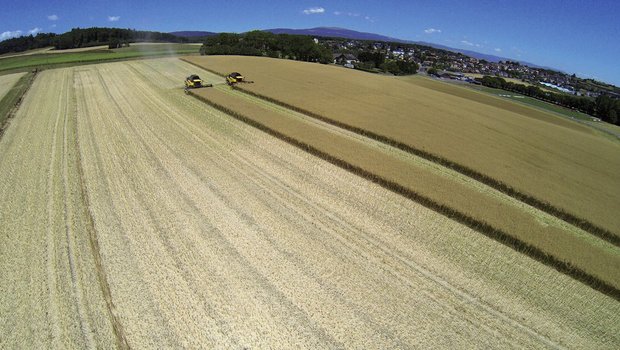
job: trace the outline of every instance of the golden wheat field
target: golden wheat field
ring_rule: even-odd
[[[240,71],[256,83],[241,86],[240,89],[268,97],[347,125],[377,134],[473,170],[514,189],[518,192],[569,213],[580,219],[586,220],[618,237],[620,233],[620,215],[616,215],[620,205],[620,143],[602,137],[589,128],[538,110],[478,94],[478,99],[463,98],[453,93],[445,93],[438,89],[393,78],[344,69],[338,67],[256,57],[230,56],[194,56],[185,60],[225,75],[232,71]],[[464,89],[457,87],[446,87],[446,89]],[[462,96],[474,93],[462,92]]]
[[[421,87],[431,90],[480,103],[486,105],[515,113],[521,116],[544,121],[548,123],[575,130],[587,133],[592,133],[592,129],[586,127],[582,124],[562,118],[558,118],[557,116],[523,104],[511,102],[486,93],[444,82],[415,75],[411,76],[396,77],[397,79]]]
[[[174,58],[99,64],[43,71],[37,76],[0,143],[0,348],[277,348],[281,349],[354,348],[617,348],[620,343],[620,304],[617,300],[419,204],[248,125],[183,93],[182,79],[193,72],[211,82],[221,82],[221,78]],[[359,136],[342,131],[343,136],[359,143]],[[216,86],[213,90],[227,95],[227,90]],[[435,166],[419,161],[421,169]]]

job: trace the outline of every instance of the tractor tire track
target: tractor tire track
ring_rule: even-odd
[[[129,349],[130,347],[125,335],[122,324],[117,316],[116,309],[112,296],[103,264],[97,234],[89,201],[87,188],[85,182],[83,164],[79,139],[79,119],[76,117],[76,145],[78,150],[77,157],[78,182],[80,187],[80,196],[83,204],[84,212],[87,218],[87,229],[92,255],[95,263],[95,267],[100,288],[105,300],[108,312],[109,318],[113,328],[116,341],[116,347],[120,349]],[[76,111],[72,114],[77,117],[77,106],[75,106]]]
[[[100,318],[105,311],[103,298],[97,288],[90,288],[97,283],[91,277],[94,270],[88,245],[83,244],[84,231],[75,168],[75,147],[72,70],[43,71],[30,90],[16,114],[11,127],[0,142],[2,184],[0,188],[0,227],[2,243],[0,285],[3,297],[1,299],[0,348],[98,348],[104,346],[112,333],[111,326]]]

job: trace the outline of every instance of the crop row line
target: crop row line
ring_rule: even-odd
[[[80,145],[78,131],[79,118],[76,117],[75,121],[73,138],[75,136],[76,157],[75,161],[78,175],[80,198],[82,202],[83,214],[87,221],[86,229],[94,262],[98,282],[105,301],[109,319],[116,339],[116,347],[119,349],[130,349],[122,324],[116,312],[116,307],[113,301],[109,283],[103,265],[100,246],[95,225],[94,217],[91,210],[90,202],[88,196]],[[73,116],[77,116],[77,102],[75,98],[72,100]]]
[[[586,220],[530,195],[524,193],[502,182],[468,167],[421,149],[416,148],[383,135],[378,134],[371,131],[340,122],[304,109],[297,107],[267,96],[248,90],[238,86],[234,86],[233,88],[249,95],[265,100],[324,122],[369,138],[433,162],[462,174],[497,190],[511,197],[551,215],[583,230],[620,248],[620,236],[613,233]]]
[[[540,199],[522,192],[503,182],[463,165],[424,150],[416,148],[404,143],[368,130],[350,125],[318,114],[265,95],[246,89],[240,86],[232,86],[236,90],[283,107],[360,135],[380,142],[448,168],[462,174],[497,190],[513,198],[566,222],[616,246],[620,248],[620,236],[585,219],[579,217]],[[184,61],[214,74],[224,77],[221,73],[186,60],[182,59]]]
[[[449,206],[437,202],[430,198],[408,188],[350,163],[289,136],[253,119],[239,113],[192,92],[192,96],[225,113],[249,125],[331,163],[352,173],[375,183],[393,192],[403,196],[466,226],[480,233],[553,268],[615,299],[620,301],[620,290],[599,278],[588,273],[583,270],[544,252],[544,251],[482,221],[459,211]]]

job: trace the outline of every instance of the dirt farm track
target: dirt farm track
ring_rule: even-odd
[[[40,72],[0,141],[0,348],[199,348],[309,348],[399,349],[408,348],[618,348],[620,344],[620,302],[448,218],[258,130],[183,93],[182,78],[194,72],[209,82],[220,83],[222,78],[174,58],[89,65]]]

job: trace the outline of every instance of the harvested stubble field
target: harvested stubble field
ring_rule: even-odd
[[[221,79],[174,59],[102,64],[41,72],[0,143],[0,322],[0,348],[66,348],[128,346],[135,348],[388,348],[433,347],[547,347],[616,348],[620,342],[620,305],[617,301],[464,226],[262,132],[183,94],[180,82],[191,71],[214,83]]]
[[[256,82],[239,88],[295,107],[334,122],[382,137],[436,157],[459,168],[475,172],[478,178],[487,177],[487,183],[495,181],[531,203],[550,204],[549,210],[567,213],[573,218],[573,224],[581,224],[583,220],[591,223],[606,235],[617,242],[620,236],[620,215],[616,215],[620,205],[620,143],[609,140],[587,127],[539,110],[446,84],[412,83],[389,77],[316,64],[256,57],[224,56],[196,56],[185,58],[190,62],[222,74],[238,70]]]

